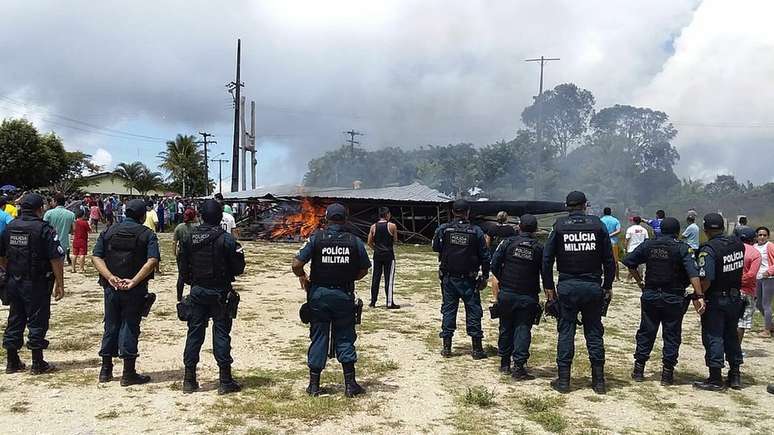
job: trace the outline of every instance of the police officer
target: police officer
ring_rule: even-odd
[[[483,312],[480,299],[480,291],[485,287],[489,277],[490,257],[483,232],[478,226],[470,224],[468,220],[470,209],[468,202],[464,200],[457,200],[452,204],[453,221],[439,226],[432,241],[432,249],[439,254],[439,272],[442,289],[442,327],[439,335],[443,340],[443,347],[441,353],[445,358],[451,356],[452,337],[456,328],[456,318],[460,298],[464,303],[466,315],[466,332],[472,339],[472,349],[471,354],[474,359],[487,358],[482,346],[483,333],[481,323]],[[482,276],[478,278],[480,268]]]
[[[191,235],[182,240],[177,260],[179,273],[185,282],[191,284],[190,298],[191,312],[188,321],[188,331],[184,353],[185,372],[183,386],[183,393],[191,393],[199,389],[196,377],[196,369],[209,318],[213,318],[213,352],[219,368],[219,395],[240,391],[241,387],[231,376],[231,365],[233,361],[231,356],[230,333],[232,326],[232,319],[225,308],[225,301],[231,290],[231,283],[236,275],[240,275],[244,272],[245,262],[242,248],[234,238],[220,227],[223,211],[222,204],[212,199],[205,201],[200,208],[203,223],[194,229]]]
[[[510,372],[513,379],[518,381],[534,379],[526,370],[525,365],[529,357],[529,349],[531,342],[531,329],[536,317],[542,313],[539,306],[540,278],[542,265],[543,247],[536,239],[537,219],[532,215],[526,214],[520,217],[520,234],[506,239],[497,247],[492,258],[492,274],[500,281],[499,290],[495,297],[497,301],[500,318],[499,329],[498,352],[501,358],[500,371],[506,374]],[[513,358],[514,370],[511,372],[511,358]]]
[[[314,233],[299,251],[293,261],[292,270],[307,293],[307,298],[311,311],[310,346],[308,352],[308,366],[310,370],[310,380],[306,392],[314,397],[320,394],[320,375],[326,364],[330,335],[332,330],[337,361],[342,364],[345,386],[345,396],[352,397],[366,392],[356,381],[355,366],[357,359],[356,349],[354,282],[366,276],[371,265],[363,242],[345,229],[346,217],[346,209],[338,202],[327,207],[326,213],[327,227]],[[304,270],[304,265],[311,261],[310,278]]]
[[[151,377],[136,373],[135,365],[138,354],[138,342],[140,331],[141,314],[148,297],[148,281],[153,278],[153,273],[160,260],[158,240],[154,232],[143,225],[146,211],[145,201],[135,199],[128,202],[126,208],[126,217],[122,223],[112,225],[99,235],[93,251],[92,261],[100,276],[98,282],[103,287],[105,304],[104,319],[104,332],[99,354],[102,358],[102,365],[98,382],[108,382],[112,380],[113,358],[118,357],[123,360],[122,386],[127,386],[147,383]]]
[[[585,338],[592,369],[592,388],[598,395],[606,392],[604,373],[605,352],[603,337],[604,330],[601,319],[605,298],[609,301],[612,296],[612,283],[616,268],[609,237],[605,228],[599,218],[585,213],[587,202],[584,192],[574,191],[568,194],[566,200],[569,215],[557,219],[546,242],[543,259],[543,284],[549,301],[558,298],[559,310],[557,356],[558,376],[551,384],[552,388],[562,393],[570,392],[570,371],[573,357],[577,315],[581,312]],[[559,276],[558,290],[554,285],[553,266],[556,259]]]
[[[27,344],[32,353],[31,374],[47,373],[55,370],[55,366],[45,361],[43,357],[43,350],[47,348],[49,343],[45,338],[49,327],[50,309],[52,290],[55,300],[60,300],[64,295],[63,270],[63,259],[65,252],[61,247],[55,230],[47,223],[42,220],[44,198],[36,193],[28,193],[21,199],[21,216],[8,224],[5,231],[0,238],[0,266],[5,267],[7,272],[6,295],[5,303],[9,305],[8,321],[3,338],[3,346],[6,350],[7,358],[6,374],[22,371],[27,367],[21,362],[18,352],[22,345],[25,326],[29,329]]]
[[[743,308],[740,292],[744,263],[744,245],[737,237],[724,234],[724,218],[715,212],[704,216],[704,230],[708,238],[707,242],[701,245],[698,259],[699,275],[706,302],[706,310],[701,319],[702,331],[702,342],[705,348],[705,361],[709,369],[709,377],[704,381],[694,383],[694,387],[702,390],[719,391],[724,388],[721,371],[724,366],[724,355],[729,364],[728,385],[735,390],[741,388],[740,365],[744,362],[737,333],[737,324]]]
[[[695,310],[701,315],[705,309],[704,302],[693,250],[686,242],[676,239],[680,233],[680,225],[678,220],[672,217],[666,217],[661,223],[661,234],[654,239],[647,240],[626,256],[622,261],[643,291],[641,298],[641,323],[636,335],[636,346],[634,367],[631,376],[637,382],[643,381],[645,365],[650,356],[660,324],[662,325],[663,347],[661,385],[672,385],[674,381],[674,368],[678,361],[678,353],[681,342],[682,322],[685,311],[685,289],[689,283],[693,286]],[[644,284],[637,268],[646,263],[646,272]]]

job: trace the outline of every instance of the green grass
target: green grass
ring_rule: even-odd
[[[668,400],[660,395],[660,390],[655,386],[648,384],[641,384],[631,389],[630,393],[634,396],[634,400],[641,406],[646,409],[657,412],[670,412],[677,408],[677,404]]]
[[[683,421],[677,419],[672,421],[667,431],[663,432],[666,435],[702,435],[702,432],[698,428]]]
[[[29,406],[31,403],[27,401],[17,401],[10,405],[8,409],[10,413],[21,414],[25,414],[29,412]]]
[[[86,351],[100,344],[98,335],[93,337],[72,338],[53,340],[50,347],[52,350],[71,351]]]
[[[492,407],[496,403],[494,399],[496,395],[494,389],[489,390],[482,386],[475,386],[473,387],[468,387],[462,398],[463,403],[467,405],[476,406],[480,408],[487,408]]]
[[[112,411],[108,411],[100,413],[95,415],[96,418],[99,419],[105,420],[118,418],[120,415],[119,411],[114,410],[110,410]]]
[[[547,431],[557,433],[565,432],[569,424],[566,418],[559,412],[566,405],[566,399],[562,396],[547,396],[527,395],[517,400],[525,412],[528,419],[538,424]]]

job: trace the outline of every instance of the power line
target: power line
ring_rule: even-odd
[[[359,145],[360,143],[361,142],[355,140],[356,135],[357,136],[362,136],[365,134],[360,132],[359,132],[352,129],[344,132],[343,133],[350,136],[350,138],[346,140],[350,145],[350,157],[354,157],[354,149],[355,145]]]
[[[214,135],[206,132],[198,132],[203,137],[203,141],[196,141],[195,143],[199,144],[203,144],[204,148],[205,175],[205,196],[209,196],[209,181],[208,158],[208,144],[216,144],[217,141],[208,140],[209,137],[214,137]]]
[[[540,62],[539,91],[536,101],[538,108],[538,119],[536,135],[537,151],[535,154],[536,164],[535,168],[534,187],[533,195],[535,200],[541,199],[542,191],[542,170],[543,166],[542,157],[543,152],[542,141],[542,121],[543,100],[542,98],[543,88],[544,66],[546,62],[561,60],[558,58],[548,58],[541,56],[540,58],[526,59],[525,62]]]

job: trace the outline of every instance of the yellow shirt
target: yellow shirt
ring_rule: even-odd
[[[14,218],[17,218],[17,214],[18,214],[17,208],[13,205],[9,203],[7,205],[6,203],[5,210],[3,210]]]
[[[156,226],[158,223],[158,218],[156,213],[155,210],[151,210],[146,212],[146,218],[143,224],[145,226],[155,232],[156,230]]]

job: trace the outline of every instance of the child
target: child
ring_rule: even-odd
[[[88,237],[90,230],[90,226],[88,221],[89,215],[79,210],[78,217],[73,225],[73,241],[72,245],[73,253],[75,257],[72,263],[73,273],[77,272],[76,267],[80,259],[81,269],[85,274],[85,260],[88,249]]]

